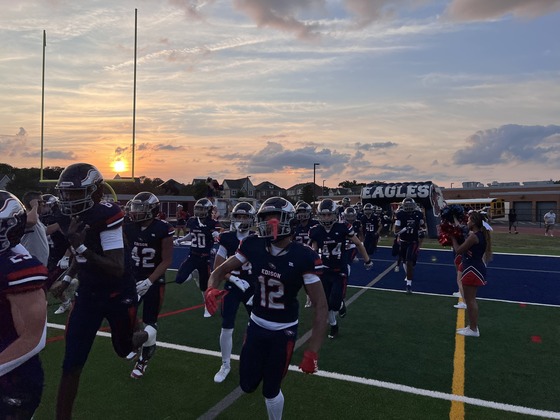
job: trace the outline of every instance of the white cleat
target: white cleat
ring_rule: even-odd
[[[222,383],[226,378],[230,372],[231,369],[229,365],[223,364],[222,365],[219,371],[215,374],[214,378],[214,382],[217,383]]]
[[[204,318],[208,318],[212,316],[207,309],[205,305],[204,310]]]
[[[65,313],[71,306],[71,301],[69,301],[61,304],[57,310],[55,310],[54,314],[59,315]]]

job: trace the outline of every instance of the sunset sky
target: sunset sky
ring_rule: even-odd
[[[316,182],[331,187],[346,179],[361,182],[433,181],[443,187],[467,182],[560,180],[560,0],[120,0],[40,0],[0,1],[0,162],[19,167],[40,167],[42,47],[43,29],[47,34],[45,81],[44,166],[62,166],[81,161],[95,164],[107,178],[115,177],[114,162],[128,165],[122,176],[131,176],[134,33],[134,9],[138,8],[137,90],[135,174],[189,183],[194,178],[210,176],[220,181],[250,176],[254,185],[267,180],[285,188],[313,180],[313,163],[317,163]]]

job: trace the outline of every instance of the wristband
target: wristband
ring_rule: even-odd
[[[82,244],[74,250],[77,252],[75,253],[79,254],[83,254],[88,248],[83,244]]]
[[[71,283],[72,279],[72,277],[66,274],[66,275],[63,276],[62,281],[62,282],[67,283]]]

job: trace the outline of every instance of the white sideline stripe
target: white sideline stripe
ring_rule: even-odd
[[[553,419],[560,419],[560,412],[542,410],[485,400],[423,389],[382,381],[320,370],[315,375],[317,376],[381,388],[417,395],[449,401],[458,401],[472,405],[504,411]],[[157,347],[221,358],[221,352],[213,351],[175,344],[157,341]],[[47,323],[48,327],[61,330],[65,329],[65,325]],[[298,366],[290,365],[288,370],[302,374]],[[111,337],[110,333],[98,331],[96,335],[104,337]],[[239,355],[232,354],[231,358],[235,360],[239,360]],[[235,392],[235,399],[244,393]]]
[[[504,411],[555,419],[560,419],[560,412],[542,410],[502,403],[501,403],[463,396],[428,390],[387,382],[377,380],[330,372],[320,370],[314,375],[322,377],[377,387],[412,394],[450,401],[460,401],[472,405]],[[290,365],[288,370],[302,373],[297,366]]]
[[[534,306],[539,306],[556,308],[560,307],[560,305],[554,304],[548,304],[531,302],[519,301],[506,300],[490,298],[482,298],[477,296],[476,300],[485,301],[498,302],[502,303],[521,304],[529,305]],[[348,288],[362,289],[396,293],[405,293],[404,289],[394,289],[378,288],[374,288],[368,285],[361,286],[357,285],[348,285]],[[416,292],[415,290],[414,294],[421,295],[443,297],[447,297],[456,299],[458,298],[451,295],[434,293],[422,292]]]

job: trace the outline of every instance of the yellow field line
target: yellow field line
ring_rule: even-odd
[[[452,386],[452,394],[457,395],[464,396],[465,370],[465,336],[459,334],[455,334],[455,341],[454,364]],[[449,416],[450,420],[464,420],[465,414],[464,403],[460,401],[452,401]],[[465,314],[466,310],[457,310],[457,316],[456,329],[464,328],[465,324]]]

